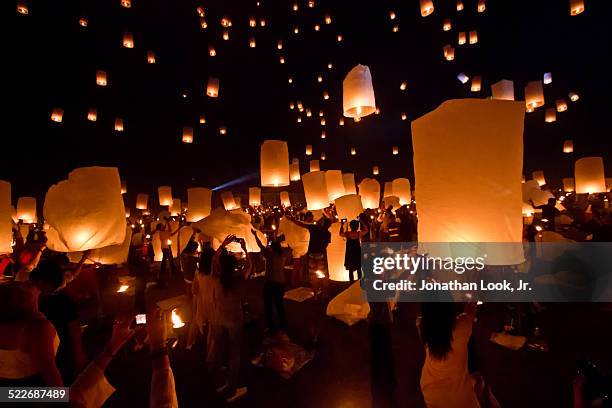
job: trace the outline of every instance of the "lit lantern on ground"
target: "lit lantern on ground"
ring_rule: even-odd
[[[431,0],[420,0],[420,9],[422,17],[424,17],[428,16],[433,13],[434,9],[433,1]]]
[[[237,208],[238,207],[236,203],[235,199],[231,191],[222,191],[220,195],[222,201],[224,206],[225,210],[232,210]]]
[[[445,45],[443,48],[443,50],[444,56],[447,61],[451,61],[454,60],[455,55],[454,48],[450,45]]]
[[[97,121],[97,109],[95,108],[90,108],[87,115],[87,120],[90,121],[94,122]]]
[[[189,222],[197,222],[210,214],[211,208],[212,190],[201,187],[196,187],[192,188],[188,188],[187,191],[188,208],[186,216],[186,220]]]
[[[480,13],[484,12],[486,9],[486,5],[485,0],[479,0],[477,6],[477,11]]]
[[[458,35],[458,45],[462,45],[466,44],[467,40],[466,33],[464,32],[459,32]]]
[[[359,195],[352,193],[354,194],[349,194],[336,198],[335,203],[337,214],[340,220],[344,219],[351,220],[355,219],[363,212],[363,208],[361,198]]]
[[[125,48],[129,48],[130,49],[134,48],[134,41],[133,34],[130,32],[125,32],[123,35],[122,43]]]
[[[606,187],[604,170],[603,157],[586,157],[580,159],[575,162],[575,183],[576,193],[580,194],[585,193],[591,194],[596,193],[607,192]]]
[[[578,94],[574,92],[570,92],[568,95],[571,101],[574,102],[575,102],[579,100],[579,96]]]
[[[12,221],[11,217],[13,210],[11,204],[11,183],[0,179],[0,254],[7,254],[12,252],[12,243],[13,239],[12,226]]]
[[[181,200],[178,198],[173,198],[168,210],[171,216],[176,216],[180,215],[181,211]]]
[[[342,173],[340,170],[327,170],[325,173],[326,181],[326,185],[328,194],[329,202],[333,202],[337,197],[344,196],[345,192]]]
[[[469,76],[462,72],[457,75],[457,79],[462,83],[465,84],[468,80],[469,82]]]
[[[544,105],[545,101],[542,82],[540,81],[533,81],[526,84],[525,89],[525,102],[527,107],[534,109]]]
[[[521,181],[523,150],[523,134],[524,110],[521,103],[475,99],[447,100],[435,110],[412,122],[412,135],[414,154],[415,189],[418,193],[419,220],[418,224],[419,248],[433,256],[445,256],[458,247],[449,245],[445,249],[436,245],[426,248],[428,243],[517,243],[496,251],[496,247],[485,246],[487,257],[485,263],[491,265],[511,265],[523,263],[522,234],[523,230],[521,210],[522,206]]]
[[[565,100],[563,99],[559,99],[557,100],[556,101],[556,108],[557,112],[563,112],[567,111],[567,104]]]
[[[51,115],[51,120],[58,123],[61,123],[63,119],[63,115],[64,111],[62,108],[56,108],[58,107],[54,108],[53,109]]]
[[[249,205],[252,206],[260,206],[261,204],[261,188],[257,187],[250,187],[249,190]]]
[[[319,171],[320,169],[319,160],[310,160],[309,164],[309,168],[310,172],[312,172]]]
[[[29,10],[26,3],[22,1],[19,1],[17,4],[17,12],[20,14],[24,15],[28,15],[29,14]]]
[[[474,92],[480,92],[481,88],[482,81],[481,76],[474,76],[472,79],[471,87],[471,91]]]
[[[17,202],[17,206],[16,213],[17,218],[26,224],[37,223],[36,208],[36,199],[33,197],[20,197]]]
[[[355,183],[354,174],[352,173],[343,173],[342,176],[345,194],[356,194],[356,190]]]
[[[148,194],[141,193],[137,195],[136,205],[136,209],[143,210],[147,210],[148,206]]]
[[[573,153],[574,149],[573,144],[573,140],[565,140],[564,142],[563,149],[563,153]]]
[[[406,178],[398,178],[393,180],[392,187],[393,195],[398,197],[400,205],[406,205],[410,204],[411,200],[411,186],[410,181]]]
[[[380,171],[378,166],[373,166],[372,170],[372,174],[375,175],[379,175]]]
[[[474,44],[478,43],[478,38],[477,31],[475,30],[473,30],[469,32],[469,44],[473,45]]]
[[[580,14],[584,11],[585,7],[584,0],[570,0],[570,14],[571,16],[575,16]]]
[[[553,108],[548,108],[547,110],[546,108],[545,118],[545,122],[547,123],[551,123],[556,121],[556,110]]]
[[[170,206],[172,203],[172,190],[170,186],[159,186],[158,189],[159,204],[162,206]]]
[[[290,165],[290,181],[299,181],[301,178],[299,166],[299,161],[295,158],[292,163]]]
[[[182,132],[182,142],[185,143],[192,143],[193,141],[193,129],[192,127],[184,126]]]
[[[44,205],[44,219],[49,225],[47,246],[54,251],[65,252],[83,251],[89,249],[94,249],[123,243],[125,236],[125,209],[121,192],[121,184],[117,168],[103,167],[87,167],[76,169],[69,174],[68,178],[50,187],[46,195]]]
[[[219,93],[219,79],[214,77],[209,77],[207,85],[206,95],[213,98],[217,98]]]
[[[563,178],[562,181],[563,186],[563,190],[566,192],[572,192],[576,189],[575,188],[574,178]]]
[[[99,86],[106,86],[107,84],[107,75],[105,71],[99,70],[97,71],[96,72],[96,84]]]
[[[359,118],[370,115],[375,112],[376,108],[374,92],[372,84],[372,79],[370,71],[368,67],[363,65],[357,65],[348,73],[343,82],[343,115],[346,117]]]
[[[280,201],[282,206],[286,207],[290,207],[291,205],[289,193],[286,191],[281,191],[280,194]]]
[[[307,209],[311,211],[325,208],[329,206],[329,195],[327,191],[327,186],[325,172],[319,171],[312,171],[303,175],[302,179],[307,206]]]
[[[379,208],[380,200],[380,184],[377,180],[370,178],[364,178],[359,185],[359,189],[358,193],[361,197],[362,203],[363,208],[375,209]]]
[[[114,126],[114,130],[118,132],[123,132],[124,130],[124,126],[123,119],[121,118],[116,118],[115,121]]]
[[[156,62],[156,56],[154,52],[152,51],[147,51],[147,63],[151,64],[155,64]]]
[[[125,180],[121,180],[121,194],[126,194],[127,192],[127,186]]]
[[[289,185],[289,156],[287,143],[279,140],[265,140],[261,146],[260,153],[261,186],[268,187],[272,187],[285,186]]]
[[[450,31],[452,28],[452,24],[450,18],[445,18],[443,24],[443,31]]]
[[[536,181],[540,187],[541,186],[546,185],[546,181],[545,178],[544,173],[542,170],[538,170],[533,172],[532,173],[532,179]]]
[[[399,150],[398,146],[393,146],[392,150],[392,154],[394,155],[398,155],[399,154]]]
[[[493,99],[504,100],[514,100],[514,85],[513,81],[507,80],[501,80],[496,83],[491,85],[492,97]]]

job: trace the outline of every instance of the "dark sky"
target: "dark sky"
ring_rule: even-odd
[[[465,10],[458,14],[455,1],[434,0],[435,12],[426,18],[420,16],[419,1],[316,0],[314,9],[299,0],[299,12],[292,12],[292,2],[262,0],[259,8],[254,1],[212,1],[133,0],[131,9],[122,8],[119,1],[67,1],[29,0],[28,17],[11,10],[4,64],[10,71],[5,73],[3,153],[0,178],[13,182],[13,198],[30,194],[41,200],[49,185],[63,178],[75,167],[93,165],[118,166],[127,183],[130,202],[139,191],[153,193],[158,185],[172,184],[175,196],[186,198],[186,186],[212,187],[259,171],[259,144],[266,139],[283,139],[289,142],[290,156],[300,158],[302,172],[307,171],[305,144],[314,144],[315,158],[326,152],[322,168],[356,172],[356,180],[371,174],[372,164],[381,166],[380,182],[403,176],[412,177],[410,122],[448,99],[490,96],[490,84],[504,78],[515,80],[515,97],[522,100],[525,81],[539,80],[546,71],[552,72],[553,84],[545,86],[547,108],[562,96],[568,101],[569,111],[557,115],[557,123],[545,124],[543,107],[525,117],[525,175],[542,168],[553,185],[573,172],[573,159],[591,155],[604,156],[607,175],[612,176],[610,157],[612,93],[610,64],[612,20],[609,0],[586,0],[586,10],[581,16],[569,17],[569,0],[487,0],[485,13],[476,13],[476,0],[464,0]],[[339,127],[342,107],[342,78],[357,63],[369,65],[381,114]],[[482,92],[473,93],[455,78],[459,72],[483,76]],[[299,124],[288,102],[300,99],[314,114]],[[479,44],[472,46],[457,46],[457,31],[478,30]],[[220,97],[214,100],[203,95],[208,76],[220,77]],[[194,144],[181,143],[182,126],[194,127]],[[129,50],[121,46],[123,31],[134,32],[135,47]],[[222,41],[221,17],[231,18],[230,41]],[[446,43],[455,46],[455,62],[445,62],[441,50]],[[560,153],[565,138],[575,140],[574,158]],[[48,120],[54,105],[65,110],[61,125]],[[107,71],[108,87],[95,86],[95,71]],[[319,109],[325,111],[327,140],[320,139]],[[204,6],[208,28],[202,31],[196,7]],[[266,19],[266,27],[249,28],[250,16]],[[125,132],[113,132],[114,117],[124,118]],[[98,122],[86,121],[88,108],[97,107]],[[453,29],[443,33],[441,24],[446,16],[452,19]],[[146,64],[147,50],[156,52],[157,64]],[[580,102],[570,103],[567,95],[571,90],[580,94]],[[87,29],[77,24],[81,15],[88,19]],[[208,56],[208,45],[215,45],[217,57]],[[332,15],[332,25],[323,24],[325,13]],[[219,125],[227,126],[227,136],[218,135]],[[199,114],[206,115],[207,125],[198,125]],[[247,47],[251,36],[256,37],[256,49]],[[398,157],[390,154],[395,144],[401,149]],[[404,93],[398,88],[403,79],[409,85]],[[358,156],[349,156],[350,146],[357,147]],[[276,50],[277,40],[283,40],[283,51]],[[244,184],[243,189],[259,182],[257,178]],[[328,90],[331,99],[323,101],[323,90]],[[398,15],[395,21],[389,19],[390,9]],[[401,112],[407,112],[408,121],[401,121]],[[336,35],[343,34],[344,42],[337,43]],[[315,81],[320,72],[324,83]],[[288,62],[279,64],[281,54]],[[297,25],[300,35],[291,33]],[[396,23],[401,30],[391,32]]]

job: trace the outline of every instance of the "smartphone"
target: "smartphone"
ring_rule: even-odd
[[[346,220],[348,219],[345,218],[341,219],[342,224],[343,223],[346,223],[348,221]]]
[[[142,324],[146,324],[146,314],[137,314],[135,317],[136,324],[138,325]]]

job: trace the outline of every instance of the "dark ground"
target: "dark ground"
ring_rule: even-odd
[[[301,303],[285,300],[290,327],[289,334],[294,343],[311,347],[313,336],[319,338],[314,359],[287,381],[270,370],[254,366],[249,362],[261,349],[264,325],[262,295],[262,278],[249,281],[248,294],[250,320],[246,327],[243,351],[243,380],[249,393],[233,406],[239,407],[325,407],[348,408],[389,406],[382,400],[373,400],[370,379],[369,346],[367,324],[364,320],[350,327],[335,319],[325,316],[325,307],[311,299]],[[518,351],[512,351],[488,341],[491,332],[499,330],[508,314],[507,305],[488,303],[481,306],[478,313],[479,320],[474,327],[477,365],[503,407],[571,407],[573,378],[577,358],[586,356],[597,362],[604,371],[610,372],[612,368],[612,310],[605,304],[546,304],[539,325],[550,346],[550,352],[538,352],[525,347]],[[419,305],[412,303],[402,303],[392,328],[393,350],[397,383],[392,399],[398,407],[424,407],[419,389],[419,379],[424,353],[415,326]],[[180,407],[222,407],[225,403],[215,395],[215,387],[205,370],[203,341],[199,341],[192,350],[184,349],[184,339],[170,353]],[[107,370],[107,378],[118,390],[107,402],[107,407],[148,407],[150,368],[147,350],[135,351],[129,343]],[[152,301],[181,294],[184,289],[177,277],[169,289],[150,289],[147,296]],[[105,331],[87,330],[86,341],[93,349],[108,335]],[[105,301],[114,309],[120,305],[115,295]]]

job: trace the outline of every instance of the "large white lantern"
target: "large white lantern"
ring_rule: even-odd
[[[485,262],[491,265],[510,265],[525,262],[522,247],[522,204],[521,183],[522,171],[524,106],[519,102],[473,99],[447,100],[435,110],[412,122],[412,133],[414,157],[415,189],[418,193],[419,220],[418,227],[419,242],[428,243],[454,242],[469,243],[517,243],[503,248],[485,246],[488,257]],[[432,248],[431,256],[442,255],[440,249]],[[448,245],[448,251],[456,247]]]
[[[280,219],[278,233],[285,236],[285,241],[292,250],[292,258],[299,258],[306,254],[307,252],[310,236],[309,231],[296,225],[285,217]]]
[[[604,170],[603,157],[585,157],[575,161],[575,185],[577,194],[588,193],[588,194],[595,193],[606,192],[606,187]]]
[[[354,118],[359,118],[370,115],[376,111],[376,106],[371,74],[369,68],[363,65],[357,65],[348,73],[343,82],[343,116]]]
[[[340,227],[340,223],[335,223],[330,226],[331,242],[326,248],[327,256],[327,263],[329,275],[329,279],[335,281],[349,281],[348,271],[346,269],[344,265],[346,246],[346,242],[344,238],[339,235]]]
[[[141,193],[137,195],[136,205],[136,209],[143,210],[147,210],[148,206],[148,194]]]
[[[11,216],[12,212],[11,199],[11,183],[0,179],[0,254],[12,253],[12,221]]]
[[[355,182],[354,173],[343,173],[342,175],[345,193],[346,194],[356,194],[356,189]]]
[[[329,170],[325,172],[327,188],[328,196],[331,203],[337,198],[345,194],[345,192],[342,174],[341,170]]]
[[[278,140],[265,140],[261,146],[260,155],[261,187],[272,187],[285,186],[289,185],[289,160],[288,147],[286,142]]]
[[[343,219],[352,220],[357,218],[363,211],[363,207],[360,195],[354,194],[348,194],[337,198],[335,202],[336,209],[337,213],[339,219]]]
[[[86,167],[73,170],[66,179],[50,187],[46,195],[43,210],[45,221],[50,225],[47,233],[48,241],[47,245],[50,249],[61,252],[83,251],[122,243],[125,237],[125,209],[121,192],[121,184],[117,168],[105,167]]]
[[[249,190],[249,205],[252,206],[260,206],[261,204],[261,188],[257,187],[250,187]]]
[[[380,184],[377,180],[370,178],[364,178],[359,185],[359,194],[361,197],[363,208],[374,209],[379,208],[380,200]]]
[[[383,194],[383,198],[385,197],[392,196],[393,194],[393,182],[391,181],[386,181],[388,182],[384,182]]]
[[[510,80],[505,80],[505,79],[497,82],[491,85],[492,97],[493,99],[504,100],[514,100],[514,82]]]
[[[329,196],[327,190],[327,186],[325,172],[321,171],[306,172],[302,177],[302,181],[308,210],[319,210],[329,206]]]
[[[575,189],[575,185],[574,178],[563,178],[562,181],[563,186],[563,190],[566,192],[573,192]]]
[[[541,186],[546,185],[546,181],[545,178],[544,173],[542,170],[539,170],[532,172],[532,176],[533,180],[537,181],[538,185]]]
[[[533,81],[526,84],[525,89],[525,103],[527,108],[531,110],[539,107],[544,105],[545,100],[542,81]]]
[[[170,186],[159,186],[158,189],[159,204],[162,206],[168,206],[172,205],[172,190]]]
[[[19,197],[17,204],[17,218],[27,224],[33,223],[37,223],[36,200],[34,197]]]
[[[201,187],[187,188],[188,208],[186,218],[187,222],[197,222],[210,214],[211,210],[211,206],[212,190]]]
[[[400,205],[406,205],[410,204],[411,200],[411,185],[409,179],[405,178],[397,178],[393,180],[392,188],[393,194],[399,198]]]
[[[200,229],[204,235],[208,236],[213,238],[213,248],[216,249],[221,242],[225,239],[228,234],[234,234],[236,237],[245,239],[247,252],[260,252],[260,249],[255,240],[251,231],[253,228],[250,215],[240,210],[232,211],[227,211],[221,208],[217,208],[210,213],[212,214],[193,225]],[[266,235],[256,230],[257,235],[265,246],[267,242]],[[229,251],[240,251],[240,247],[237,243],[233,243],[228,246]]]
[[[222,191],[220,195],[222,201],[224,206],[225,210],[232,210],[238,208],[238,206],[232,192],[230,191]]]
[[[92,250],[87,256],[85,263],[94,263],[106,265],[119,265],[127,262],[127,261],[132,234],[132,230],[129,226],[125,226],[125,237],[122,243],[108,246]],[[82,258],[82,252],[68,253],[70,261],[76,263]]]

